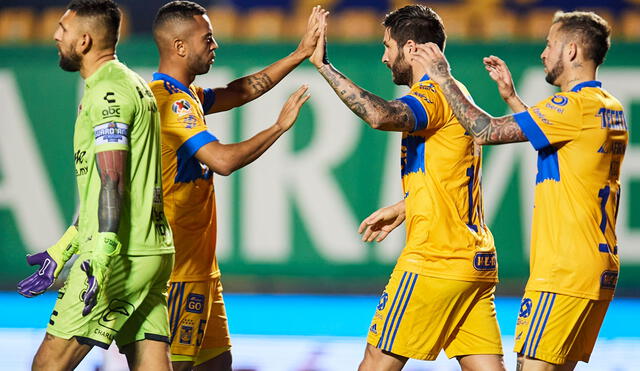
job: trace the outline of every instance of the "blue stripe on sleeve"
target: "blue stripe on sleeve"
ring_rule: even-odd
[[[193,136],[183,143],[177,151],[177,155],[182,158],[186,159],[192,157],[200,148],[208,143],[219,140],[213,135],[209,132],[205,130]]]
[[[527,137],[528,139],[536,150],[539,150],[546,147],[550,145],[549,141],[543,132],[537,124],[533,119],[528,111],[524,111],[513,115],[514,118]]]
[[[428,121],[428,117],[427,113],[425,109],[418,99],[410,95],[406,95],[402,97],[397,99],[408,105],[414,116],[415,122],[413,131],[421,130],[427,127]]]
[[[214,90],[210,88],[205,88],[207,89],[203,89],[203,92],[204,98],[202,103],[203,107],[203,111],[205,115],[207,114],[215,102],[215,92]]]

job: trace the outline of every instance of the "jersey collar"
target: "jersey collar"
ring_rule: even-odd
[[[571,89],[572,92],[577,92],[586,87],[592,87],[601,88],[603,84],[599,81],[593,80],[590,81],[586,81],[578,84]]]
[[[162,80],[163,81],[167,82],[186,93],[193,97],[193,95],[189,88],[174,78],[168,75],[163,73],[155,72],[152,77],[152,81]]]
[[[429,78],[428,74],[425,74],[420,80],[420,82],[430,80],[430,76]]]

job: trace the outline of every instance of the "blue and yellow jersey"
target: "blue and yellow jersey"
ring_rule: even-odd
[[[410,107],[415,117],[416,124],[413,131],[403,133],[401,154],[402,182],[405,195],[406,221],[406,245],[399,258],[396,268],[428,276],[458,280],[496,282],[497,278],[497,260],[493,237],[484,222],[481,186],[481,149],[465,131],[458,121],[438,85],[425,76],[421,81],[413,85],[409,93],[399,99]],[[460,84],[461,89],[468,95],[466,88]]]
[[[213,90],[192,86],[188,87],[168,75],[155,72],[150,87],[157,100],[161,123],[163,188],[165,213],[173,232],[176,253],[174,269],[171,277],[171,281],[196,281],[210,279],[220,275],[215,253],[216,243],[216,209],[213,179],[213,172],[195,158],[195,153],[203,146],[218,139],[207,130],[204,114],[213,104],[215,97]]]
[[[619,101],[601,88],[601,83],[597,81],[587,81],[577,85],[570,91],[556,94],[514,117],[533,146],[538,152],[538,170],[536,181],[531,246],[530,277],[526,290],[544,291],[597,300],[612,299],[617,280],[619,268],[618,248],[615,228],[620,192],[619,173],[628,140],[628,130],[622,107]]]

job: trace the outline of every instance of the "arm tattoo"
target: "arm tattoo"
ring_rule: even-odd
[[[320,67],[319,71],[347,107],[372,127],[380,130],[397,131],[408,131],[413,130],[415,123],[414,117],[407,105],[397,100],[389,101],[383,99],[363,89],[358,86],[337,70],[331,64],[327,64]]]
[[[475,138],[482,144],[496,144],[527,141],[526,137],[512,115],[496,118],[494,118],[470,102],[457,85],[453,79],[448,79],[441,87],[446,98],[462,126]]]
[[[273,82],[271,78],[264,72],[260,72],[252,75],[247,76],[247,83],[252,89],[252,95],[259,96],[273,87]]]
[[[96,162],[101,181],[101,187],[99,195],[98,215],[99,227],[99,232],[118,232],[122,199],[124,194],[125,174],[127,151],[117,150],[119,151],[107,151],[96,153]]]

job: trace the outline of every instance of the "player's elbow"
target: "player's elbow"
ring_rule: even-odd
[[[213,169],[215,173],[224,176],[228,176],[232,174],[236,169],[233,166],[229,165],[223,165],[221,166],[217,166],[217,167]]]

